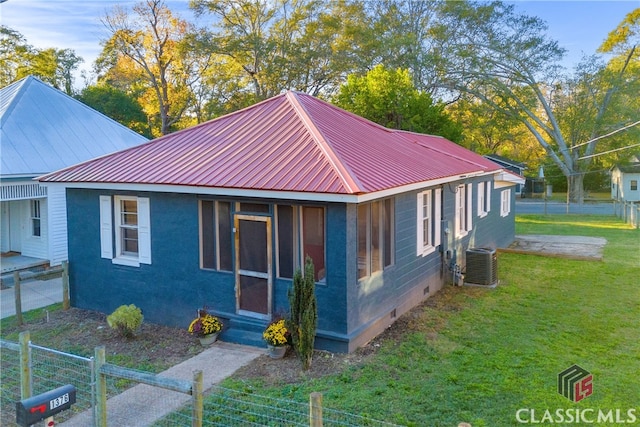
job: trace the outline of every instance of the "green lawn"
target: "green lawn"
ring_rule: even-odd
[[[640,233],[610,217],[584,216],[523,216],[517,217],[517,234],[561,234],[605,237],[608,241],[602,262],[580,261],[515,254],[500,254],[499,259],[499,286],[493,290],[468,287],[446,287],[419,310],[409,332],[400,343],[389,341],[383,343],[379,353],[366,365],[351,369],[339,375],[298,384],[264,388],[260,382],[248,383],[229,380],[222,385],[229,388],[255,388],[262,395],[306,401],[311,391],[323,392],[326,407],[411,426],[456,426],[460,422],[470,422],[474,427],[518,425],[515,412],[522,408],[535,409],[536,417],[541,418],[546,410],[585,409],[622,410],[623,418],[631,408],[640,422],[640,380]],[[576,404],[557,393],[557,373],[576,363],[593,374],[593,395]]]

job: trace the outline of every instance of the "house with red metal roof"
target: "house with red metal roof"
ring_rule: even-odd
[[[296,270],[301,268],[307,255],[314,261],[318,311],[317,348],[349,353],[381,332],[397,318],[449,282],[459,282],[465,270],[465,251],[470,248],[495,248],[510,245],[515,235],[513,187],[521,180],[495,163],[441,137],[388,129],[306,94],[291,91],[239,111],[119,152],[89,161],[40,177],[40,184],[67,192],[71,301],[73,306],[110,313],[122,304],[134,304],[143,309],[146,321],[186,328],[197,308],[205,306],[225,323],[222,340],[263,346],[261,332],[274,316],[288,312],[287,293]]]

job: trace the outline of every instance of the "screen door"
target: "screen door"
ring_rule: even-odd
[[[236,289],[238,314],[267,319],[271,317],[272,279],[271,217],[267,217],[237,214],[234,219],[236,251]]]

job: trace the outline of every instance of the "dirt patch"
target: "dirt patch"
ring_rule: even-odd
[[[535,235],[516,235],[515,240],[508,248],[499,250],[502,252],[528,254],[552,257],[557,257],[580,260],[597,260],[602,261],[604,248],[607,242],[604,238],[577,236]]]
[[[203,350],[196,339],[185,330],[144,323],[133,338],[127,339],[109,327],[106,321],[106,315],[92,311],[72,308],[65,311],[43,312],[40,318],[32,320],[20,327],[11,325],[2,329],[3,338],[14,332],[29,331],[34,344],[72,353],[80,356],[89,357],[94,355],[96,346],[105,346],[107,361],[117,355],[117,360],[130,360],[133,366],[155,366],[159,369],[165,369],[197,354]]]
[[[3,338],[14,332],[29,330],[34,344],[87,357],[93,356],[97,346],[105,345],[107,360],[127,361],[127,365],[139,369],[158,372],[194,356],[204,350],[197,340],[184,329],[167,327],[144,323],[133,339],[125,339],[107,325],[106,316],[97,312],[72,308],[66,311],[43,312],[42,316],[21,327],[9,325],[2,330]],[[240,369],[232,377],[236,379],[261,379],[267,385],[296,383],[309,379],[338,374],[350,367],[363,365],[375,355],[385,341],[401,342],[407,333],[422,331],[432,340],[443,325],[437,316],[426,315],[424,310],[436,310],[444,313],[461,309],[463,305],[455,299],[456,295],[461,292],[473,294],[473,289],[446,287],[434,296],[404,315],[371,342],[350,354],[315,351],[311,369],[302,372],[301,363],[290,348],[284,359],[271,359],[266,353]]]

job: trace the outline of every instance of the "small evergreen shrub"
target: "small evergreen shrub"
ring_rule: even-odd
[[[289,289],[290,317],[287,327],[291,335],[291,339],[293,347],[302,362],[303,370],[308,370],[311,366],[314,347],[317,322],[317,304],[315,292],[315,271],[312,259],[308,255],[305,260],[304,277],[298,268],[295,274],[293,281],[293,287]]]
[[[130,338],[134,336],[136,330],[142,325],[143,319],[142,311],[133,304],[129,305],[123,305],[117,308],[111,315],[107,316],[107,323],[111,328],[117,330],[123,337]]]

